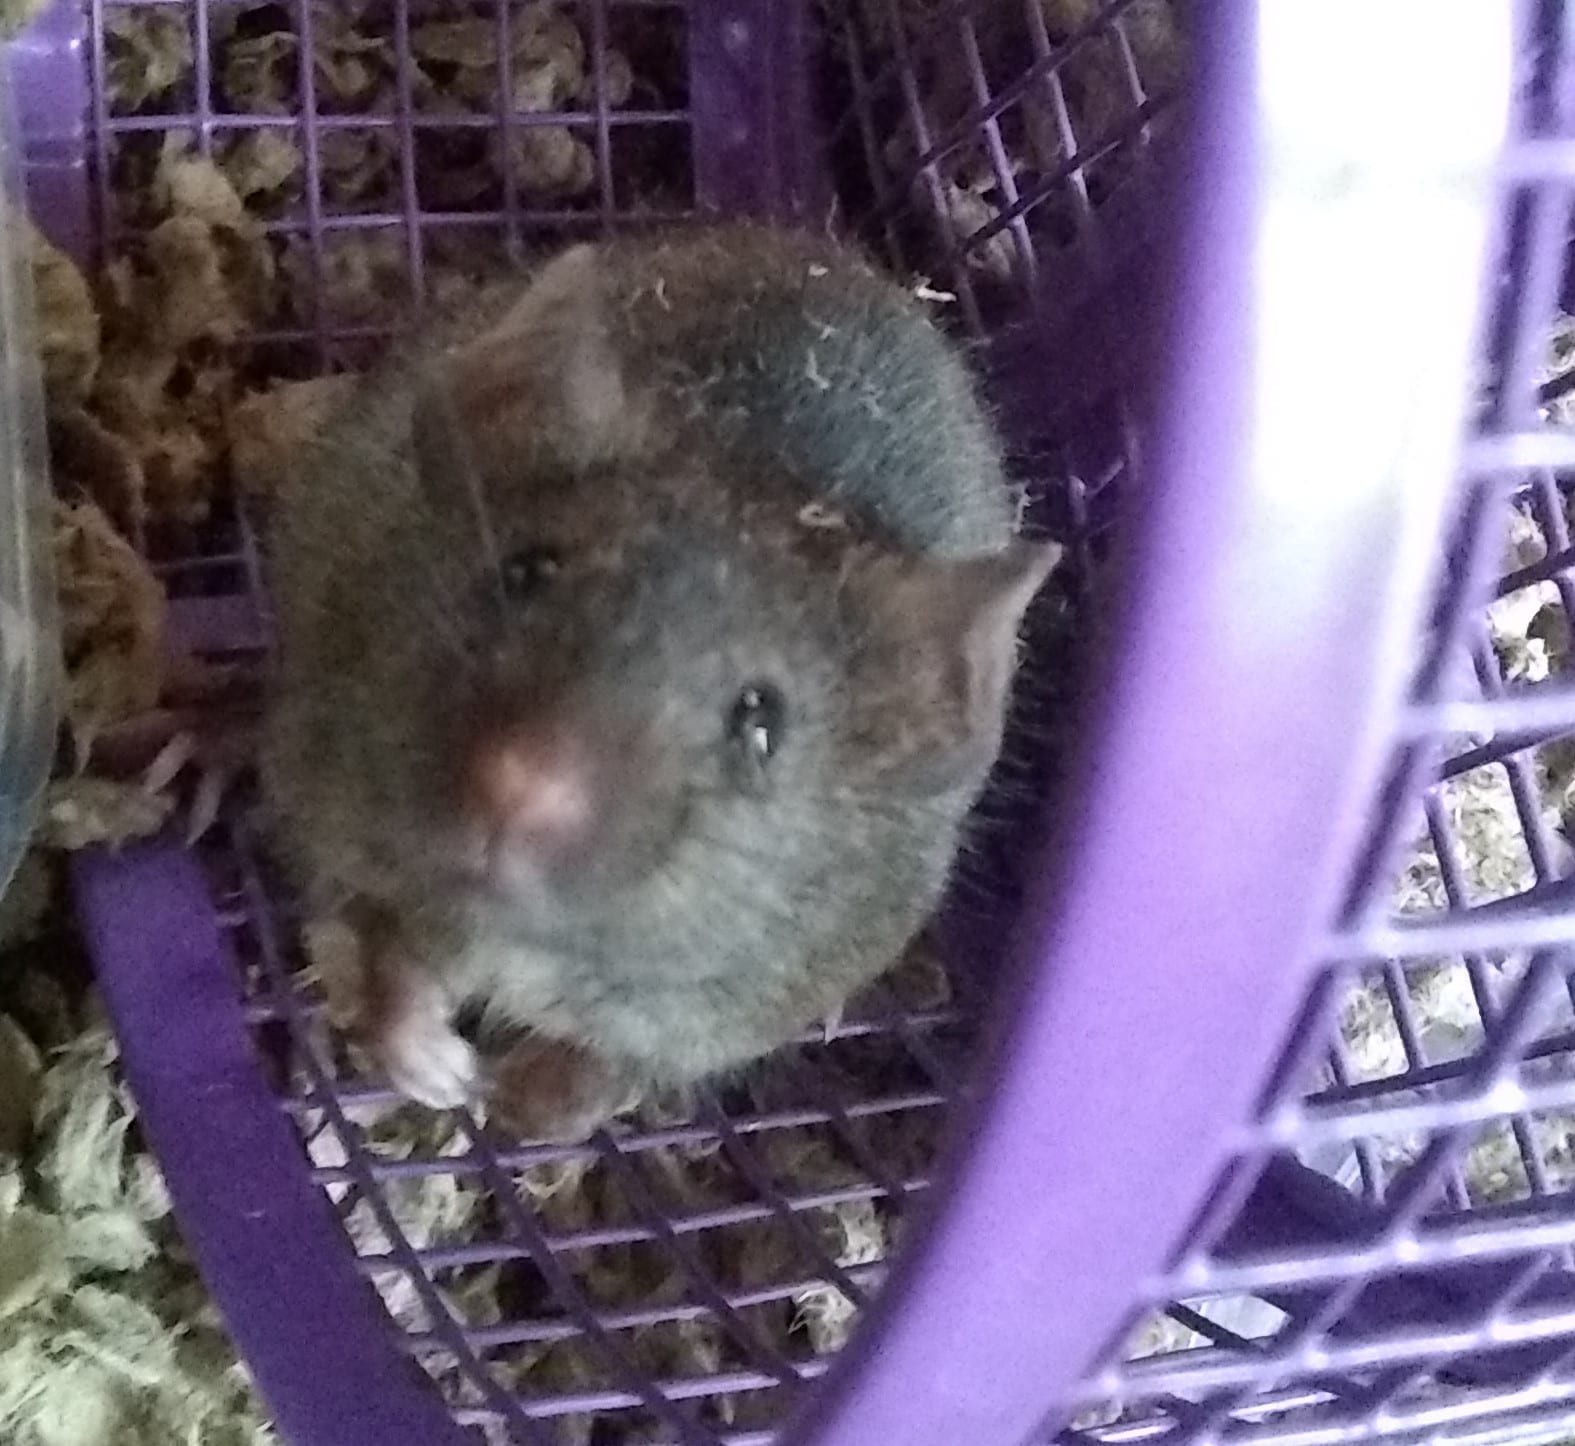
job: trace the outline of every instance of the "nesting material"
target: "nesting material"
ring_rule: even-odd
[[[167,142],[155,171],[151,191],[151,224],[129,251],[112,261],[102,280],[106,346],[93,401],[95,416],[128,447],[142,478],[142,513],[184,522],[199,521],[207,514],[215,478],[222,474],[227,413],[239,390],[237,346],[269,315],[275,274],[273,255],[233,187],[212,162],[186,152],[179,143]]]
[[[45,0],[0,0],[0,39],[9,39],[27,27],[44,7]]]
[[[35,315],[43,378],[51,398],[60,404],[87,398],[96,380],[100,361],[101,331],[99,315],[89,286],[77,266],[42,235],[24,213],[14,208],[7,213],[8,243],[29,259],[34,290]]]
[[[227,413],[240,387],[238,345],[266,316],[273,279],[273,257],[240,199],[218,170],[171,137],[160,151],[146,195],[146,231],[113,260],[92,290],[64,257],[36,236],[30,237],[57,484],[66,498],[89,500],[127,536],[139,536],[149,520],[192,522],[206,516],[215,484],[222,477]]]
[[[90,756],[95,738],[105,729],[152,710],[163,692],[166,672],[165,638],[167,607],[164,590],[144,560],[95,502],[56,503],[54,535],[56,571],[60,580],[63,647],[67,670],[66,715],[79,758]]]
[[[497,127],[419,126],[413,139],[413,180],[419,203],[428,212],[465,212],[511,204],[534,209],[588,208],[597,198],[599,182],[594,149],[597,115],[645,100],[661,102],[678,73],[660,46],[631,55],[617,41],[624,32],[638,45],[643,21],[622,15],[599,67],[589,60],[585,16],[558,5],[531,0],[509,7],[508,69],[499,66],[499,28],[493,16],[454,8],[416,14],[409,30],[408,101],[423,118],[511,117]],[[389,326],[409,316],[416,284],[404,238],[380,228],[278,239],[268,247],[280,281],[270,296],[270,309],[279,323],[339,327]],[[401,105],[401,76],[385,9],[359,0],[312,4],[313,72],[317,106],[327,114],[385,119]],[[224,6],[211,17],[214,101],[219,110],[245,115],[284,116],[300,113],[301,40],[287,11]],[[114,113],[179,110],[194,92],[195,65],[184,13],[126,11],[108,32],[107,96]],[[371,125],[321,131],[315,162],[322,203],[329,215],[401,212],[407,183],[396,129]],[[293,129],[271,128],[219,136],[213,163],[253,216],[266,220],[292,213],[303,203],[308,173],[303,137]],[[141,226],[151,189],[149,141],[135,136],[122,142],[117,158],[117,186],[127,218]],[[462,230],[433,247],[473,247],[479,238]],[[577,117],[577,125],[536,121],[550,112]],[[443,271],[442,257],[429,257],[428,271]]]
[[[290,459],[344,400],[354,384],[354,376],[342,375],[296,381],[278,380],[241,398],[230,414],[229,451],[232,478],[239,491],[251,495],[267,495],[274,487]]]
[[[194,54],[191,26],[185,14],[175,7],[113,7],[106,12],[104,23],[106,61],[105,90],[128,109],[139,109],[170,95],[193,76]]]
[[[71,1008],[50,1017],[34,1009],[25,1029],[17,1014],[0,1012],[0,1439],[23,1446],[271,1446],[274,1439],[173,1229],[168,1198],[156,1166],[136,1141],[135,1109],[114,1072],[115,1046],[104,1025]],[[17,972],[40,966],[13,951],[5,957],[7,996],[25,1008],[28,992]]]

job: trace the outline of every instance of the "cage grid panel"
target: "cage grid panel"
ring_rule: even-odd
[[[1568,1418],[1571,1389],[1568,1164],[1571,959],[1558,905],[1570,852],[1549,809],[1540,752],[1569,726],[1553,664],[1502,657],[1493,611],[1526,588],[1548,584],[1536,607],[1564,611],[1569,582],[1557,583],[1568,532],[1567,468],[1575,450],[1566,431],[1541,430],[1542,465],[1515,466],[1505,438],[1551,421],[1541,397],[1563,280],[1568,198],[1513,209],[1501,245],[1536,257],[1514,266],[1486,332],[1497,344],[1492,387],[1467,447],[1458,533],[1424,665],[1394,748],[1391,789],[1375,810],[1372,853],[1394,867],[1360,870],[1324,945],[1327,964],[1301,1028],[1303,1060],[1283,1072],[1240,1152],[1226,1207],[1196,1236],[1176,1272],[1199,1296],[1248,1294],[1288,1313],[1262,1340],[1230,1342],[1231,1353],[1194,1339],[1121,1371],[1131,1409],[1123,1424],[1092,1432],[1102,1440],[1198,1429],[1174,1401],[1203,1402],[1208,1426],[1234,1440],[1313,1441],[1361,1429],[1408,1441],[1488,1429],[1495,1440]],[[1528,105],[1516,144],[1529,149],[1561,123]],[[1294,1165],[1290,1150],[1338,1175],[1361,1199]],[[1264,1411],[1256,1384],[1274,1378],[1286,1398]],[[1569,64],[1554,30],[1545,35],[1555,74]],[[1308,1048],[1322,1038],[1331,1052],[1321,1064]],[[1496,829],[1491,850],[1468,831]],[[1431,1041],[1419,1017],[1446,1027]],[[1352,1060],[1353,1033],[1370,1057]]]

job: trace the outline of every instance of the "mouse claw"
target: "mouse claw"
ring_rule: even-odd
[[[116,764],[129,764],[139,787],[150,795],[164,795],[184,779],[190,780],[190,801],[186,816],[185,841],[189,846],[201,840],[217,823],[235,785],[247,767],[254,749],[256,728],[253,719],[230,716],[203,718],[166,712],[137,720],[137,728],[129,726],[107,735],[95,748],[101,765],[116,773]],[[144,764],[137,755],[146,758],[148,748],[156,749]]]
[[[197,778],[188,815],[185,841],[188,847],[197,844],[217,822],[238,770],[224,763],[219,763],[202,769]]]
[[[190,804],[187,813],[184,840],[188,847],[200,842],[217,822],[240,770],[237,764],[219,754],[206,755],[203,742],[194,732],[184,731],[172,735],[140,775],[139,786],[151,795],[163,794],[185,773],[193,778]]]
[[[149,793],[158,794],[167,789],[195,758],[197,753],[197,741],[193,732],[182,730],[169,738],[144,770],[139,781],[142,788]]]

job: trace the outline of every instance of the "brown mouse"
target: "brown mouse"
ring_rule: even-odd
[[[434,1106],[456,1106],[481,1086],[481,1069],[452,1019],[467,1000],[524,1037],[490,1069],[495,1109],[513,1128],[538,1136],[577,1137],[642,1097],[745,1065],[795,1036],[896,960],[940,899],[964,823],[999,750],[1022,613],[1056,558],[1053,546],[1022,541],[998,443],[960,354],[905,291],[852,252],[824,239],[739,226],[577,246],[389,357],[308,447],[282,489],[269,540],[281,646],[263,758],[265,787],[312,912],[352,924],[368,971],[359,1034],[401,1090]]]

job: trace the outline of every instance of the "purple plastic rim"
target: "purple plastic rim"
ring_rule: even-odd
[[[823,1389],[807,1402],[799,1426],[813,1446],[954,1446],[958,1441],[1013,1446],[1063,1425],[1068,1389],[1133,1323],[1134,1302],[1168,1296],[1157,1284],[1235,1146],[1228,1122],[1245,1121],[1295,1018],[1351,854],[1352,835],[1381,779],[1387,732],[1408,677],[1389,649],[1417,633],[1427,571],[1448,515],[1447,475],[1420,507],[1408,467],[1374,461],[1339,505],[1295,511],[1306,545],[1294,608],[1254,615],[1255,645],[1242,647],[1242,599],[1272,599],[1285,580],[1255,542],[1285,522],[1285,502],[1255,469],[1254,331],[1271,301],[1258,260],[1269,218],[1265,103],[1259,93],[1258,5],[1197,6],[1184,161],[1172,196],[1180,241],[1165,258],[1172,302],[1147,407],[1153,426],[1140,509],[1117,570],[1124,588],[1111,651],[1085,721],[1078,794],[1048,820],[1041,883],[1022,914],[1015,977],[998,1002],[993,1047],[979,1075],[994,1082],[969,1111],[945,1196]],[[1459,426],[1458,378],[1428,401],[1419,428],[1447,439]],[[1480,265],[1452,280],[1474,296]],[[1065,336],[1040,339],[1046,355],[1073,342]]]
[[[42,231],[67,254],[84,260],[89,256],[93,232],[89,201],[87,125],[89,97],[85,50],[87,25],[85,6],[59,2],[48,7],[28,29],[9,44],[7,55],[21,132],[23,170],[31,214]]]

